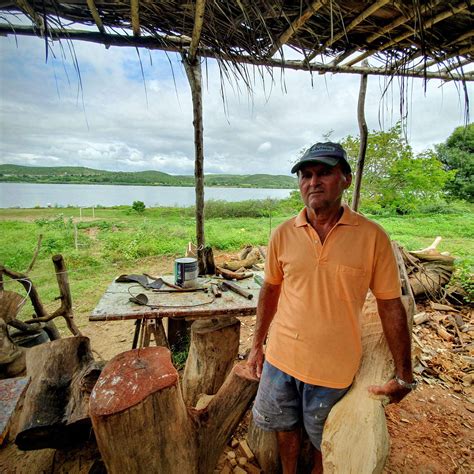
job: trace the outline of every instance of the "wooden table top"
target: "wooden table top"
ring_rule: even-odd
[[[210,289],[206,292],[202,291],[179,293],[158,292],[146,289],[136,283],[111,283],[90,316],[89,321],[152,319],[165,317],[174,318],[182,318],[191,320],[203,318],[216,318],[228,316],[246,316],[255,315],[260,287],[251,277],[235,283],[253,295],[253,299],[250,300],[230,290],[222,293],[221,297],[214,298]],[[148,298],[148,306],[139,305],[129,301],[129,297],[144,293]],[[224,281],[217,278],[200,278],[198,280],[198,287],[206,287],[212,282]],[[173,282],[173,276],[166,276],[163,280]],[[263,272],[254,272],[261,276]],[[169,289],[163,285],[162,289]]]

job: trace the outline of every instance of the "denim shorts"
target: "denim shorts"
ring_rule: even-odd
[[[343,397],[350,387],[339,389],[324,387],[305,383],[283,372],[265,361],[254,405],[252,410],[254,422],[259,428],[269,431],[293,431],[303,424],[310,440],[314,447],[320,450],[324,424],[332,407]]]

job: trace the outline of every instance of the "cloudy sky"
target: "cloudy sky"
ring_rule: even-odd
[[[158,170],[173,174],[192,174],[194,158],[191,97],[188,82],[177,55],[140,50],[140,58],[134,48],[110,48],[82,42],[56,44],[46,63],[44,42],[36,38],[0,38],[0,162],[39,166],[79,166],[120,171]],[[255,79],[253,95],[249,94],[241,81],[224,81],[224,101],[219,70],[214,60],[208,60],[204,65],[204,119],[205,173],[256,173],[289,174],[290,167],[301,149],[323,139],[328,132],[335,142],[349,134],[358,134],[356,111],[360,78],[355,75],[313,75],[300,71],[274,72],[273,81],[267,74],[263,85],[258,71],[249,70]],[[417,153],[446,140],[455,127],[464,123],[464,94],[453,82],[442,86],[440,81],[429,81],[425,94],[422,80],[416,79],[405,82],[408,99],[407,139]],[[399,81],[395,81],[383,98],[381,93],[386,87],[386,78],[369,77],[366,112],[369,129],[388,129],[399,120]],[[79,77],[71,58],[72,47],[81,73]],[[472,99],[472,83],[467,86]]]

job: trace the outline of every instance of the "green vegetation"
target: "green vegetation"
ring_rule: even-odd
[[[59,184],[99,184],[169,186],[194,186],[194,176],[175,176],[157,171],[127,172],[113,172],[80,167],[34,167],[6,164],[0,166],[0,182],[54,183]],[[297,187],[296,179],[291,176],[258,174],[256,175],[206,175],[204,181],[205,186],[226,187],[269,188],[276,188],[289,189]]]
[[[132,210],[140,214],[142,214],[145,210],[145,204],[141,201],[134,201],[132,205]]]
[[[452,197],[466,200],[470,202],[474,202],[474,122],[465,127],[457,127],[446,141],[446,143],[438,145],[436,149],[439,159],[443,164],[446,170],[454,172],[454,178],[447,183],[446,189]]]
[[[30,261],[40,233],[44,236],[36,264],[30,276],[38,288],[43,301],[48,310],[56,309],[58,292],[51,257],[58,252],[64,255],[67,266],[79,328],[87,325],[87,317],[112,279],[122,273],[148,273],[157,275],[171,273],[173,258],[183,255],[188,242],[194,240],[195,232],[194,208],[146,208],[142,213],[130,212],[130,205],[120,207],[95,209],[94,219],[91,210],[83,209],[81,222],[77,208],[54,209],[0,209],[0,263],[17,271],[25,271]],[[444,237],[438,250],[448,251],[457,257],[458,281],[472,291],[472,277],[474,262],[474,206],[470,204],[456,205],[444,209],[445,213],[412,214],[408,216],[392,215],[369,215],[381,224],[394,240],[409,249],[423,248],[430,244],[437,235]],[[217,254],[224,252],[235,253],[247,244],[266,245],[271,230],[302,207],[295,194],[287,200],[277,201],[272,200],[231,203],[212,201],[208,203],[205,227],[207,244],[212,246]],[[19,291],[20,285],[8,281],[5,289]],[[74,222],[78,230],[78,249],[75,248]],[[27,306],[23,313],[25,317],[33,311]]]
[[[424,207],[441,207],[446,204],[447,195],[446,186],[453,180],[456,173],[453,169],[446,169],[433,151],[428,151],[415,155],[403,135],[401,125],[397,125],[387,131],[373,131],[369,134],[361,193],[361,200],[367,212],[383,214],[420,212]],[[348,136],[341,142],[353,162],[353,169],[355,169],[355,159],[358,155],[359,143],[359,137]]]

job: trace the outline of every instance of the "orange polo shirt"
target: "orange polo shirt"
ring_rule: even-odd
[[[379,225],[354,212],[345,205],[343,215],[327,236],[323,245],[313,227],[308,223],[305,208],[295,217],[280,225],[273,233],[268,248],[265,269],[265,282],[282,285],[278,307],[271,328],[266,350],[266,358],[271,364],[290,375],[306,383],[335,388],[344,388],[350,385],[360,363],[361,351],[360,315],[369,287],[377,299],[392,299],[401,296],[398,269],[388,236]]]

